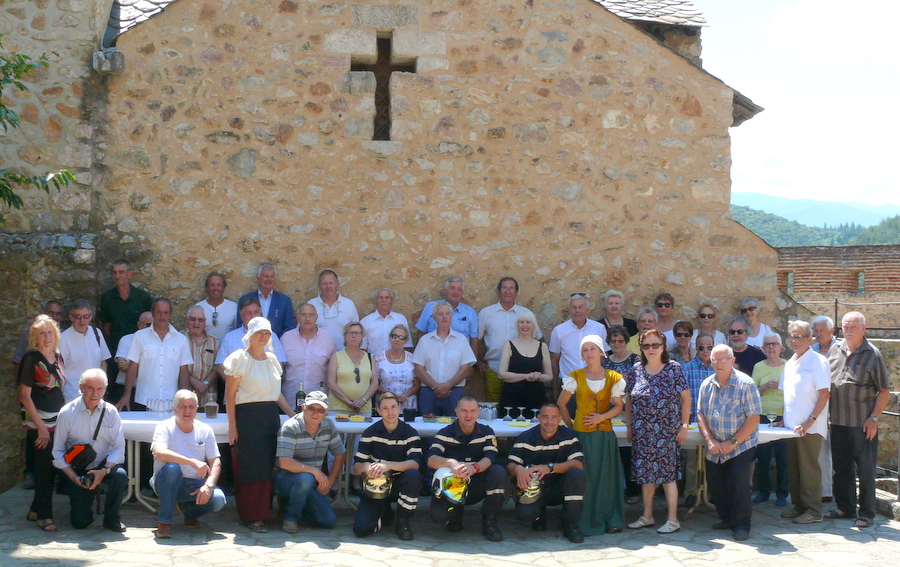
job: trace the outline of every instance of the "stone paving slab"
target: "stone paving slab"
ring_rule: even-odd
[[[486,541],[480,534],[480,509],[467,510],[464,532],[449,535],[428,519],[426,498],[412,524],[416,540],[401,543],[390,530],[358,540],[351,532],[352,510],[346,505],[338,507],[339,520],[334,530],[303,528],[295,535],[284,534],[273,519],[269,534],[255,534],[239,524],[232,498],[222,512],[204,517],[200,529],[184,528],[177,513],[172,540],[155,540],[155,517],[136,502],[123,505],[123,520],[128,527],[126,534],[114,534],[95,525],[85,530],[75,530],[68,523],[68,499],[57,495],[54,499],[58,533],[46,534],[24,519],[32,493],[16,487],[0,495],[0,566],[106,567],[180,565],[195,567],[244,566],[289,567],[320,566],[381,567],[398,566],[457,567],[464,562],[475,567],[500,565],[545,567],[700,566],[830,566],[895,565],[900,554],[900,522],[879,517],[873,529],[854,529],[849,521],[830,520],[801,527],[779,517],[782,509],[770,503],[754,505],[753,528],[749,541],[736,543],[729,532],[713,531],[710,527],[717,519],[711,509],[701,507],[686,519],[682,516],[682,531],[664,537],[649,529],[586,538],[585,544],[573,545],[560,535],[558,511],[550,513],[547,532],[536,533],[516,521],[509,502],[500,517],[505,540],[499,544]],[[640,514],[639,506],[627,506],[625,515],[630,521]],[[664,518],[662,500],[655,509],[659,525]]]

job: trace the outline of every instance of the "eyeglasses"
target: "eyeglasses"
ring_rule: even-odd
[[[401,336],[397,334],[391,334],[390,337],[393,340],[399,340],[403,341],[407,340],[407,337],[405,336]]]
[[[716,314],[705,313],[701,313],[697,316],[702,319],[711,319],[716,317]]]
[[[206,318],[194,317],[189,317],[188,320],[190,322],[205,322],[206,320]]]
[[[653,350],[661,348],[663,346],[662,343],[655,343],[651,344],[641,344],[640,346],[641,350],[647,351],[648,350]]]
[[[628,342],[624,339],[609,339],[607,340],[608,344],[625,344]]]
[[[671,308],[673,304],[670,302],[657,302],[656,305],[657,308]]]
[[[690,337],[693,335],[690,333],[674,333],[674,336],[682,338]]]
[[[319,406],[315,406],[307,404],[304,408],[305,410],[315,414],[323,414],[328,413],[326,409]]]
[[[764,343],[763,346],[765,348],[783,346],[779,343],[775,342],[771,342],[769,343]]]
[[[757,308],[754,306],[751,306],[743,308],[739,311],[743,314],[753,311],[756,311]]]
[[[712,345],[700,345],[702,346],[697,346],[697,352],[701,352],[705,350],[712,351],[713,347]]]
[[[212,322],[213,326],[218,326],[218,318],[219,314],[218,314],[217,310],[213,312]]]
[[[357,366],[355,369],[354,367],[354,371],[356,382],[359,383],[361,382],[360,370]]]
[[[805,335],[791,335],[790,334],[789,339],[793,341],[798,341],[800,340],[809,338],[809,336]]]
[[[363,334],[359,331],[349,331],[345,334],[348,335],[353,336],[357,336]]]
[[[742,335],[746,333],[747,331],[743,329],[729,329],[729,334],[733,335],[737,334],[738,335]]]

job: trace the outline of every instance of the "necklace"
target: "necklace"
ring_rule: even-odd
[[[395,364],[403,362],[405,359],[405,352],[401,355],[397,357],[393,356],[393,355],[389,349],[386,353],[388,359],[391,363],[395,363]]]

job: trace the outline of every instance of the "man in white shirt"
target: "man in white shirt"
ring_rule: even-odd
[[[205,286],[207,298],[197,303],[204,310],[206,317],[206,332],[215,337],[220,344],[227,333],[235,328],[237,317],[237,303],[224,297],[224,293],[227,283],[224,276],[214,271],[207,276]]]
[[[132,363],[128,368],[123,396],[116,405],[118,410],[125,409],[145,410],[150,399],[174,399],[175,392],[188,386],[188,365],[192,364],[191,350],[186,338],[169,323],[171,315],[171,303],[166,298],[157,298],[152,303],[153,325],[136,333],[127,357]],[[130,400],[134,390],[134,403]]]
[[[581,342],[584,337],[590,335],[599,335],[604,341],[604,350],[609,350],[606,340],[606,330],[601,323],[588,318],[589,305],[585,294],[576,293],[570,296],[568,304],[569,320],[562,323],[553,329],[548,347],[550,353],[553,373],[555,378],[552,382],[553,390],[551,399],[558,399],[562,380],[571,372],[585,367],[585,363],[581,358]],[[573,396],[568,405],[570,415],[575,415],[575,397]]]
[[[453,308],[448,302],[442,301],[434,305],[432,312],[437,326],[436,330],[425,335],[418,342],[412,358],[416,375],[422,383],[418,401],[421,414],[431,414],[443,416],[452,416],[456,414],[456,405],[464,393],[465,380],[472,375],[472,365],[477,361],[467,338],[451,328]]]
[[[107,359],[111,358],[106,342],[97,328],[90,325],[94,314],[93,306],[87,300],[78,300],[73,305],[69,314],[72,326],[61,333],[59,348],[64,361],[66,374],[70,377],[64,385],[63,392],[66,403],[76,399],[80,394],[76,377],[80,377],[85,370],[92,368],[99,368],[106,372],[107,368]]]
[[[391,348],[389,333],[394,326],[401,324],[409,330],[407,318],[402,314],[392,311],[394,301],[392,291],[386,288],[381,288],[375,292],[375,301],[376,311],[364,317],[360,322],[365,330],[365,337],[362,344],[362,348],[375,355]],[[410,349],[414,346],[410,337],[404,347]]]
[[[122,337],[119,342],[115,356],[118,372],[116,379],[108,386],[106,400],[112,403],[118,402],[121,398],[124,391],[124,387],[128,368],[132,362],[127,358],[135,333],[131,333]],[[153,317],[151,312],[147,311],[141,314],[137,323],[137,330],[139,331],[150,327],[153,323]]]
[[[225,495],[216,485],[221,470],[219,453],[213,430],[210,426],[196,419],[198,400],[196,394],[189,390],[179,390],[175,395],[173,403],[174,416],[158,424],[155,429],[151,449],[154,456],[154,475],[149,482],[159,497],[157,538],[170,538],[174,507],[177,505],[184,518],[184,524],[189,527],[199,527],[199,517],[210,512],[221,510],[226,503]]]
[[[500,301],[481,310],[478,315],[479,338],[483,339],[486,350],[477,364],[478,368],[485,377],[486,381],[486,399],[490,402],[499,402],[502,388],[502,382],[499,378],[498,373],[499,364],[504,345],[517,336],[516,321],[521,314],[533,314],[529,309],[516,303],[516,299],[519,292],[518,282],[512,277],[503,277],[498,284],[497,289]],[[543,335],[539,327],[534,330],[534,339],[541,339]]]
[[[357,309],[353,301],[339,293],[340,283],[337,275],[334,271],[326,269],[319,274],[318,281],[319,295],[309,300],[308,303],[314,306],[318,314],[317,325],[330,333],[338,351],[345,347],[343,335],[344,328],[349,322],[359,322]]]

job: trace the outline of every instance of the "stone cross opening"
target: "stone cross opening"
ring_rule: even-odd
[[[373,136],[373,140],[380,141],[390,141],[391,119],[390,82],[391,74],[395,72],[415,72],[415,62],[392,63],[391,53],[392,47],[392,41],[391,36],[377,38],[377,58],[374,64],[358,61],[351,61],[351,71],[364,71],[373,72],[376,80],[375,101],[375,112]]]

